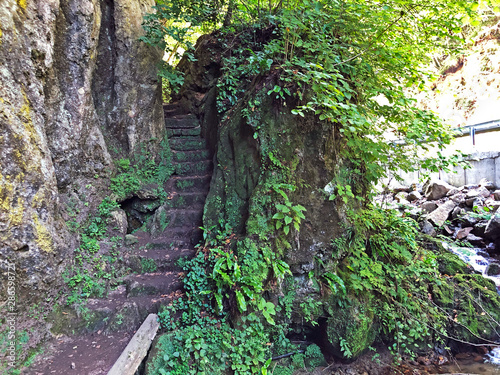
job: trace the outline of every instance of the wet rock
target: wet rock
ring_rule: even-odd
[[[473,229],[473,227],[468,227],[460,229],[456,232],[455,238],[459,240],[461,240],[465,238],[470,234]]]
[[[428,200],[437,200],[442,198],[446,196],[446,195],[453,187],[447,183],[443,181],[437,180],[439,181],[434,181],[430,183],[425,191],[425,195]]]
[[[464,353],[459,353],[455,355],[455,359],[462,360],[470,358],[472,355],[473,354],[466,352],[462,352]]]
[[[438,205],[434,202],[424,202],[420,207],[422,210],[428,213],[430,213],[432,212],[438,208]]]
[[[484,236],[487,224],[487,222],[485,221],[481,221],[474,225],[474,227],[472,233],[473,234],[477,236],[482,237]]]
[[[435,237],[437,233],[434,227],[429,221],[425,221],[422,225],[421,232],[425,234],[430,236]]]
[[[485,237],[492,240],[496,242],[496,241],[500,239],[500,212],[497,211],[493,217],[491,218],[486,227],[485,232]]]
[[[455,202],[454,202],[450,200],[444,203],[435,210],[429,214],[428,213],[427,220],[430,222],[439,227],[440,227],[444,224],[452,210],[457,206]]]
[[[490,263],[487,268],[486,270],[486,274],[489,276],[495,276],[500,275],[500,264],[498,263]]]
[[[466,240],[470,243],[475,246],[484,246],[484,242],[483,238],[476,236],[473,234],[469,234],[466,236]]]
[[[480,180],[479,185],[481,187],[483,187],[489,190],[495,190],[495,186],[493,182],[485,178],[484,178]]]
[[[418,200],[422,198],[422,195],[417,191],[412,191],[408,194],[407,199],[410,202],[414,202],[412,201]]]

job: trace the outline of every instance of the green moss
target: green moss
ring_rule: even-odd
[[[340,358],[348,359],[357,357],[374,342],[376,335],[376,331],[374,325],[374,315],[371,306],[370,300],[360,300],[355,297],[350,297],[350,306],[341,308],[337,305],[331,304],[326,308],[330,316],[327,321],[327,337],[329,342],[333,348],[335,355]]]
[[[452,284],[448,282],[440,283],[440,285],[432,284],[432,293],[435,303],[440,306],[444,308],[452,308],[454,304],[454,289]]]

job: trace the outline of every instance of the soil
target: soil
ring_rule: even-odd
[[[61,375],[65,374],[70,375],[106,375],[128,343],[135,332],[126,332],[107,334],[99,332],[72,337],[64,336],[57,339],[47,344],[43,349],[43,353],[37,357],[34,364],[28,369],[22,370],[21,374],[32,375],[48,375],[52,374]]]

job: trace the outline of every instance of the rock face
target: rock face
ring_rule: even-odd
[[[58,276],[69,259],[68,255],[76,248],[77,236],[69,232],[66,225],[72,211],[85,215],[102,197],[106,179],[114,169],[112,161],[114,157],[125,157],[142,143],[154,150],[163,135],[163,120],[160,91],[155,67],[161,55],[137,40],[141,33],[142,15],[151,10],[154,0],[78,0],[26,1],[4,0],[0,9],[0,163],[0,270],[5,271],[9,261],[17,266],[17,294],[20,312],[38,301],[44,301],[48,293],[56,293],[61,281]],[[2,277],[2,297],[6,280]]]

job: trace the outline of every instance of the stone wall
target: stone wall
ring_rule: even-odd
[[[154,149],[162,138],[164,130],[161,95],[155,68],[162,55],[138,41],[143,15],[150,10],[155,0],[3,0],[0,9],[0,271],[0,307],[5,308],[7,280],[5,273],[8,263],[16,265],[16,282],[17,310],[23,312],[34,306],[39,310],[46,301],[57,302],[55,296],[62,283],[61,273],[71,259],[70,255],[77,246],[78,236],[69,232],[66,223],[76,211],[82,219],[94,209],[104,195],[114,168],[113,159],[128,155],[141,142]],[[37,323],[24,318],[16,329],[21,330]]]

